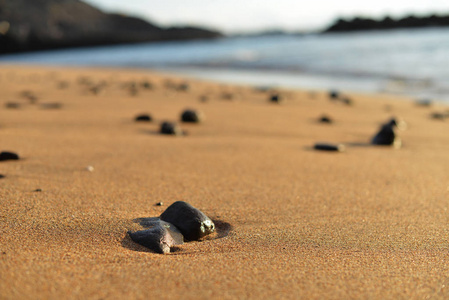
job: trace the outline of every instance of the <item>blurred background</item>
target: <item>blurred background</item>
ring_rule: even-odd
[[[187,2],[179,0],[154,1],[134,0],[0,0],[0,63],[24,63],[56,65],[133,67],[161,70],[193,77],[232,83],[314,89],[342,89],[350,91],[392,93],[415,97],[449,101],[449,2],[437,0],[420,1],[380,0],[375,2],[318,0],[305,3],[292,0],[257,1],[253,0],[192,0]]]

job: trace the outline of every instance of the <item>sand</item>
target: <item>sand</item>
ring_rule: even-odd
[[[0,162],[0,221],[0,299],[7,299],[240,299],[447,299],[449,295],[449,171],[449,123],[428,118],[431,112],[447,110],[444,106],[418,107],[409,99],[394,96],[347,94],[355,102],[350,106],[330,100],[326,92],[282,90],[283,103],[268,103],[269,94],[250,87],[211,83],[136,70],[41,67],[2,65],[0,69],[0,151],[12,151],[21,155],[21,160]],[[218,233],[204,241],[186,243],[168,255],[157,254],[131,242],[126,231],[141,229],[135,218],[157,217],[172,203],[180,200],[191,203],[217,222]],[[402,149],[369,146],[369,141],[381,125],[394,116],[404,118],[409,128],[398,132],[403,142]],[[204,112],[205,120],[202,124],[180,124],[187,136],[165,136],[158,134],[160,121],[176,121],[186,107]],[[342,153],[313,151],[315,142],[345,143],[346,151]],[[134,123],[134,116],[149,112],[155,120],[150,123]],[[153,82],[154,89],[129,88],[131,82],[147,81]],[[332,124],[321,124],[317,121],[325,113],[336,121]],[[168,85],[188,83],[188,91],[175,90]],[[28,90],[37,98],[21,95]],[[227,93],[233,94],[233,100],[222,96]],[[101,82],[104,87],[91,90]]]

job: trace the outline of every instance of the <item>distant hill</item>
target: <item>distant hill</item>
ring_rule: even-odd
[[[165,29],[138,18],[117,14],[110,14],[104,13],[98,9],[79,0],[0,0],[0,53],[9,53],[49,49],[129,43],[136,43],[154,41],[193,39],[208,39],[223,36],[218,32],[201,28],[185,27],[176,27]]]
[[[432,15],[423,17],[409,16],[398,19],[394,19],[390,17],[385,17],[384,19],[378,20],[368,18],[356,17],[349,20],[339,19],[332,25],[324,31],[325,33],[338,32],[373,30],[385,30],[401,28],[410,28],[433,27],[440,27],[449,26],[449,15],[444,16]]]

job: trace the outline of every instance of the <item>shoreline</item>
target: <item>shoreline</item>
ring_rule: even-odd
[[[1,296],[6,299],[152,298],[187,299],[224,298],[347,299],[448,298],[449,266],[441,262],[448,259],[447,201],[449,179],[447,122],[429,117],[433,111],[447,112],[447,106],[435,103],[430,106],[418,106],[406,99],[390,95],[344,93],[351,105],[330,99],[327,91],[279,89],[266,91],[252,87],[217,83],[140,70],[111,68],[67,68],[2,65],[0,71],[1,151],[15,151],[22,159],[0,162],[0,200],[0,252]],[[187,201],[220,224],[228,224],[226,235],[198,242],[185,243],[173,252],[163,256],[131,242],[126,232],[139,229],[134,219],[157,217],[174,201]],[[397,149],[369,145],[371,138],[390,117],[402,118],[409,126],[398,132],[404,147]],[[161,121],[176,121],[188,134],[184,136],[164,136],[158,133]],[[179,115],[186,107],[204,112],[205,120],[199,124],[179,123]],[[312,150],[316,142],[344,143],[347,151],[334,153]],[[150,113],[154,121],[146,123],[134,122],[139,113]],[[317,122],[322,115],[329,115],[335,122],[328,124]],[[283,100],[275,104],[269,100],[275,92]]]

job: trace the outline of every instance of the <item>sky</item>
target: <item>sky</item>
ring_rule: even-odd
[[[398,17],[413,13],[419,15],[434,13],[440,13],[449,14],[449,0],[378,0],[374,1],[354,0],[310,0],[306,1],[286,0],[155,0],[83,0],[103,10],[110,12],[120,12],[144,18],[160,26],[181,25],[188,25],[201,26],[219,30],[226,33],[249,32],[270,29],[280,29],[297,31],[318,30],[327,27],[338,17],[366,16],[375,18],[387,15]]]

